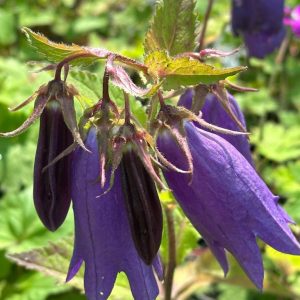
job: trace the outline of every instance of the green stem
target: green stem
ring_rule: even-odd
[[[208,3],[208,5],[205,14],[203,22],[202,28],[199,39],[199,51],[201,51],[203,49],[204,45],[204,41],[207,28],[208,23],[212,8],[214,0],[209,0]]]

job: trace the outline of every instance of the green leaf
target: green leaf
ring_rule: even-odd
[[[263,173],[264,177],[268,184],[273,187],[273,192],[280,195],[285,197],[286,201],[284,204],[284,208],[288,213],[296,222],[300,223],[300,208],[299,204],[300,198],[300,160],[288,163],[284,165],[279,166],[275,168],[272,166],[265,168]]]
[[[36,142],[28,140],[25,144],[16,143],[16,145],[10,144],[7,152],[3,154],[2,160],[0,163],[0,176],[2,175],[1,185],[5,193],[12,195],[17,194],[23,187],[31,186],[33,178],[33,172],[32,167],[34,163],[34,156],[36,149]],[[7,141],[7,139],[1,139],[1,140]],[[31,130],[29,133],[33,132]]]
[[[45,274],[49,276],[55,277],[58,281],[62,283],[65,281],[68,268],[73,249],[73,237],[69,236],[60,240],[55,243],[50,243],[45,247],[36,249],[26,252],[15,254],[8,254],[8,258],[20,265],[30,269],[36,270]],[[80,289],[83,289],[83,270],[79,271],[79,274],[69,283],[73,286]]]
[[[36,249],[31,251],[17,254],[9,254],[8,258],[20,265],[29,269],[33,269],[55,278],[59,283],[64,283],[68,269],[73,250],[73,237],[69,236],[62,239],[43,248]],[[123,273],[119,273],[112,293],[110,299],[115,300],[119,299],[130,300],[132,299],[128,281],[126,275]],[[77,274],[68,284],[81,290],[84,290],[83,284],[84,270],[84,264]]]
[[[239,67],[218,69],[210,65],[205,64],[197,60],[191,59],[188,57],[170,57],[166,51],[156,51],[149,54],[145,59],[145,64],[148,68],[150,74],[159,81],[164,80],[163,87],[167,90],[196,85],[200,83],[206,84],[210,84],[226,78],[226,77],[234,75],[246,69],[246,67]]]
[[[132,114],[133,114],[144,128],[146,128],[147,116],[146,111],[146,107],[142,105],[141,101],[130,95],[129,94],[130,105]],[[123,91],[119,88],[115,86],[110,85],[110,95],[112,100],[120,107],[124,107],[124,98]]]
[[[26,35],[28,40],[33,47],[48,60],[52,62],[58,62],[71,55],[79,54],[80,53],[89,55],[89,57],[79,58],[71,62],[72,66],[73,65],[89,64],[100,58],[96,55],[87,50],[87,48],[82,47],[75,44],[70,45],[66,45],[61,43],[56,43],[49,40],[41,34],[36,33],[24,26],[22,29]]]
[[[68,287],[62,285],[58,286],[53,278],[47,277],[42,274],[34,272],[28,272],[23,274],[16,279],[18,280],[12,283],[14,284],[7,284],[2,291],[1,299],[6,300],[45,300],[50,294],[54,295],[66,291]]]
[[[89,106],[93,105],[94,104],[101,98],[102,90],[102,81],[100,77],[93,73],[87,71],[73,70],[70,73],[70,78],[69,76],[68,82],[72,83],[76,88],[79,92],[79,98],[85,103]]]
[[[263,88],[258,91],[259,92],[252,93],[254,92],[248,93],[241,93],[234,95],[241,106],[244,112],[245,111],[258,116],[263,116],[268,113],[270,112],[274,112],[278,109],[278,105],[276,101],[270,96],[270,93],[268,89]]]
[[[1,227],[0,236],[0,249],[6,249],[10,251],[26,251],[30,249],[46,245],[49,240],[54,241],[70,233],[73,229],[73,224],[71,214],[69,216],[62,227],[54,233],[50,232],[43,226],[36,213],[34,208],[32,196],[32,189],[31,187],[21,192],[15,193],[10,193],[1,199],[0,206],[0,229]]]
[[[70,73],[69,83],[70,81],[78,90],[80,94],[79,97],[87,106],[91,106],[101,99],[102,95],[102,81],[100,77],[93,73],[87,71],[83,71],[73,70]],[[139,100],[135,98],[130,95],[129,98],[130,100],[131,110],[133,114],[145,128],[146,125],[147,117],[145,110],[145,108]],[[124,107],[124,96],[122,90],[114,85],[110,85],[109,91],[111,99],[120,107]]]
[[[16,31],[16,19],[12,12],[7,11],[4,9],[0,9],[0,29],[1,27],[0,34],[0,45],[6,46],[11,44],[15,42],[17,38]]]
[[[158,50],[166,49],[171,55],[173,55],[194,50],[195,46],[196,35],[195,32],[196,16],[194,12],[195,4],[195,0],[161,0],[157,3],[155,15],[149,30],[146,35],[146,39],[144,45],[145,53],[149,53]]]
[[[256,129],[253,136],[252,141],[256,146],[256,151],[263,156],[270,160],[277,162],[284,162],[293,159],[299,158],[300,154],[300,127],[296,125],[287,127],[269,122],[264,125],[262,129]]]

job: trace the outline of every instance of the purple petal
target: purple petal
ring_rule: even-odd
[[[99,156],[96,135],[94,130],[90,130],[85,144],[93,153],[89,153],[81,149],[77,149],[74,155],[72,191],[72,195],[75,223],[75,242],[74,251],[67,278],[68,281],[76,274],[82,261],[85,261],[85,289],[88,300],[94,300],[107,299],[111,292],[118,272],[124,271],[128,277],[133,295],[135,299],[155,299],[158,294],[158,287],[153,272],[152,266],[147,266],[139,257],[136,251],[131,235],[124,202],[124,198],[121,185],[120,170],[116,170],[114,184],[111,190],[107,194],[102,193],[108,189],[108,182],[102,190],[98,181],[99,173]],[[96,197],[102,194],[104,194],[100,197]]]
[[[249,56],[251,56],[259,58],[264,58],[267,54],[271,53],[280,46],[282,41],[283,41],[285,34],[285,30],[283,27],[281,30],[276,32],[272,34],[268,34],[263,32],[255,32],[251,33],[247,32],[244,32],[244,36],[245,44],[247,48]]]
[[[241,131],[236,123],[229,115],[225,110],[222,105],[215,95],[210,94],[206,97],[204,106],[201,110],[203,115],[202,116],[207,122],[223,128],[236,131]],[[218,135],[225,139],[230,143],[247,159],[249,163],[254,164],[251,156],[250,146],[248,140],[246,136],[235,136],[227,134],[222,134],[218,133]],[[232,95],[228,93],[228,97],[230,105],[232,111],[239,120],[246,129],[246,124],[244,116],[237,102]],[[187,90],[180,98],[178,104],[190,109],[192,105],[192,90]]]
[[[177,200],[192,223],[211,247],[226,274],[227,264],[223,249],[227,249],[234,255],[250,278],[258,288],[262,288],[263,274],[263,267],[260,252],[256,242],[257,236],[274,248],[282,252],[300,255],[300,246],[289,228],[286,218],[271,192],[252,167],[247,161],[232,145],[222,138],[216,135],[197,128],[191,123],[187,122],[185,127],[194,165],[193,182],[189,185],[188,175],[166,170],[165,177]],[[184,168],[186,163],[177,145],[168,132],[163,132],[158,139],[158,147],[165,157],[180,168]]]

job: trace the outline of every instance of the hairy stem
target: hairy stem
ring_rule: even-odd
[[[159,101],[161,107],[164,107],[165,105],[164,98],[161,91],[159,90],[158,89],[158,93],[157,93]]]
[[[78,59],[76,58],[87,57],[93,57],[94,55],[87,53],[79,52],[81,53],[76,53],[67,57],[57,64],[55,75],[54,81],[55,80],[59,81],[61,80],[61,76],[62,68],[67,64],[73,60]]]
[[[130,124],[131,117],[130,106],[129,97],[127,93],[123,92],[124,96],[125,104],[125,124]]]
[[[175,227],[174,221],[173,206],[169,205],[165,207],[165,212],[167,221],[168,247],[168,262],[165,277],[165,300],[171,300],[172,294],[172,289],[173,283],[174,273],[176,266],[176,248]]]
[[[102,86],[103,84],[103,101],[106,102],[110,102],[109,89],[109,73],[106,67],[104,71]]]

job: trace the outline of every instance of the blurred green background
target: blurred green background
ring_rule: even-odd
[[[25,26],[44,34],[53,41],[105,48],[142,60],[143,50],[143,40],[154,9],[155,0],[126,0],[122,1],[108,0],[51,0],[24,1],[18,0],[0,0],[0,132],[12,130],[21,124],[32,110],[32,104],[17,113],[10,113],[8,109],[27,98],[43,83],[51,80],[51,72],[37,73],[33,72],[48,64],[28,43],[20,28]],[[82,274],[69,285],[62,285],[71,253],[73,224],[71,213],[64,225],[54,234],[44,229],[35,213],[32,200],[32,172],[38,129],[37,123],[21,136],[9,139],[0,139],[0,299],[11,300],[73,300],[86,299],[80,293]],[[221,61],[224,66],[249,65],[249,70],[233,80],[245,86],[259,88],[259,93],[234,94],[245,112],[249,130],[252,134],[250,139],[257,168],[274,193],[281,196],[281,202],[292,217],[300,224],[300,149],[300,41],[289,34],[289,43],[282,58],[276,52],[263,60],[247,59],[245,50]],[[240,299],[300,299],[300,258],[281,254],[261,244],[266,271],[265,292],[257,292],[232,259],[232,268],[227,279],[223,278],[221,270],[199,236],[191,227],[187,220],[175,209],[177,237],[177,267],[174,285],[174,295],[176,299]],[[207,46],[224,50],[236,48],[243,42],[232,36],[230,29],[230,1],[215,1],[206,38]],[[125,276],[120,277],[111,299],[131,299]],[[25,269],[8,259],[8,255],[23,252],[12,257],[20,263],[29,262],[31,267],[43,272]],[[207,1],[198,0],[197,7],[200,22],[203,17]],[[165,202],[172,202],[172,194],[164,192],[160,195]],[[165,236],[161,253],[164,260],[168,251]],[[300,238],[300,227],[293,226],[294,233]],[[300,2],[291,0],[286,3],[292,7]],[[91,70],[96,73],[101,67],[96,65]]]

